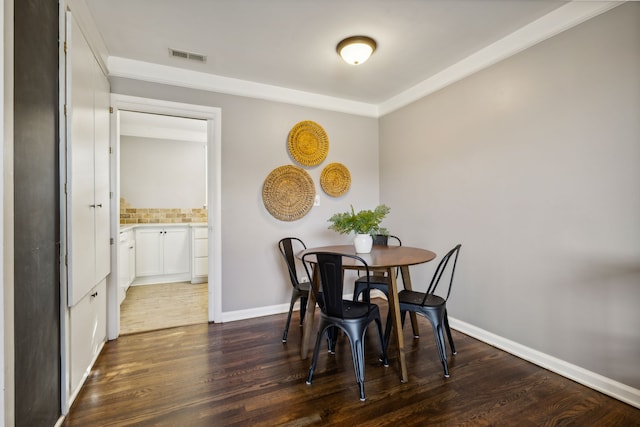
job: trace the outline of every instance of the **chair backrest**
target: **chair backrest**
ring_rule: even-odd
[[[395,245],[400,246],[402,246],[401,240],[396,236],[392,235],[388,235],[378,234],[377,235],[373,235],[373,245],[388,246],[389,246],[389,239],[392,239],[396,241]]]
[[[422,302],[422,306],[426,303],[428,296],[434,294],[448,266],[450,265],[448,286],[446,294],[445,301],[448,299],[450,294],[459,252],[461,248],[461,244],[458,244],[443,257],[438,265],[428,288]],[[452,265],[449,263],[453,257]]]
[[[310,252],[305,254],[302,258],[303,263],[310,281],[311,281],[311,273],[308,266],[310,263],[308,258],[315,257],[316,259],[315,268],[318,268],[321,288],[321,292],[313,288],[314,294],[318,302],[321,309],[326,315],[343,319],[345,318],[343,311],[343,291],[344,283],[343,266],[345,258],[355,260],[349,265],[355,265],[362,269],[366,272],[367,278],[369,277],[369,266],[360,256],[328,252]],[[367,303],[370,309],[372,304]]]
[[[279,240],[278,246],[287,266],[292,286],[297,289],[299,288],[299,282],[297,273],[295,253],[298,251],[306,249],[306,246],[301,239],[293,237],[289,237]]]
[[[389,239],[395,240],[394,246],[402,246],[402,243],[399,237],[392,235],[377,234],[372,236],[373,240],[373,245],[385,246],[389,246]],[[396,277],[400,276],[399,275],[399,268],[396,268]]]

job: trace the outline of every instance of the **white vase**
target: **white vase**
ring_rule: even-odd
[[[368,234],[356,234],[354,240],[354,244],[356,253],[370,253],[372,248],[373,242],[372,236]]]

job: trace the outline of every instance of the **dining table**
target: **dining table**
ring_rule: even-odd
[[[410,266],[428,262],[437,257],[435,253],[426,249],[404,246],[373,245],[370,253],[356,253],[354,245],[338,245],[309,248],[296,254],[300,260],[306,253],[315,252],[328,252],[349,255],[356,255],[362,258],[367,264],[370,270],[384,271],[390,279],[389,297],[390,313],[392,320],[392,334],[397,345],[401,382],[407,382],[408,378],[405,356],[405,349],[398,298],[398,286],[395,271],[399,267],[404,288],[412,291],[412,286],[409,271]],[[303,336],[301,346],[301,358],[306,359],[313,340],[312,334],[316,302],[314,294],[310,289],[305,319],[303,325]],[[363,266],[354,260],[345,258],[342,269],[354,269],[361,270]],[[414,337],[419,337],[419,332],[415,314],[411,313],[411,317]],[[317,290],[321,284],[315,268],[312,280],[312,286]],[[304,259],[311,263],[316,263],[315,257],[309,256]]]

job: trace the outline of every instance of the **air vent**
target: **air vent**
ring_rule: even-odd
[[[169,53],[171,57],[186,59],[198,62],[205,63],[207,58],[205,55],[189,52],[177,50],[169,48]]]

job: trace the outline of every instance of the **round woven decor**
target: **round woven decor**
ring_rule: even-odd
[[[264,182],[262,192],[262,196],[264,204],[269,213],[276,218],[283,221],[293,221],[304,217],[312,208],[315,196],[315,189],[312,178],[306,171],[299,167],[290,165],[285,165],[274,169],[267,177]]]
[[[294,126],[289,133],[288,140],[288,149],[293,159],[300,164],[306,166],[315,166],[320,164],[327,156],[329,145],[328,137],[324,129],[318,124],[312,121],[301,121]]]
[[[351,178],[349,170],[341,163],[331,163],[324,168],[321,174],[320,181],[321,186],[325,193],[333,197],[338,197],[343,195],[349,190],[351,182]]]

